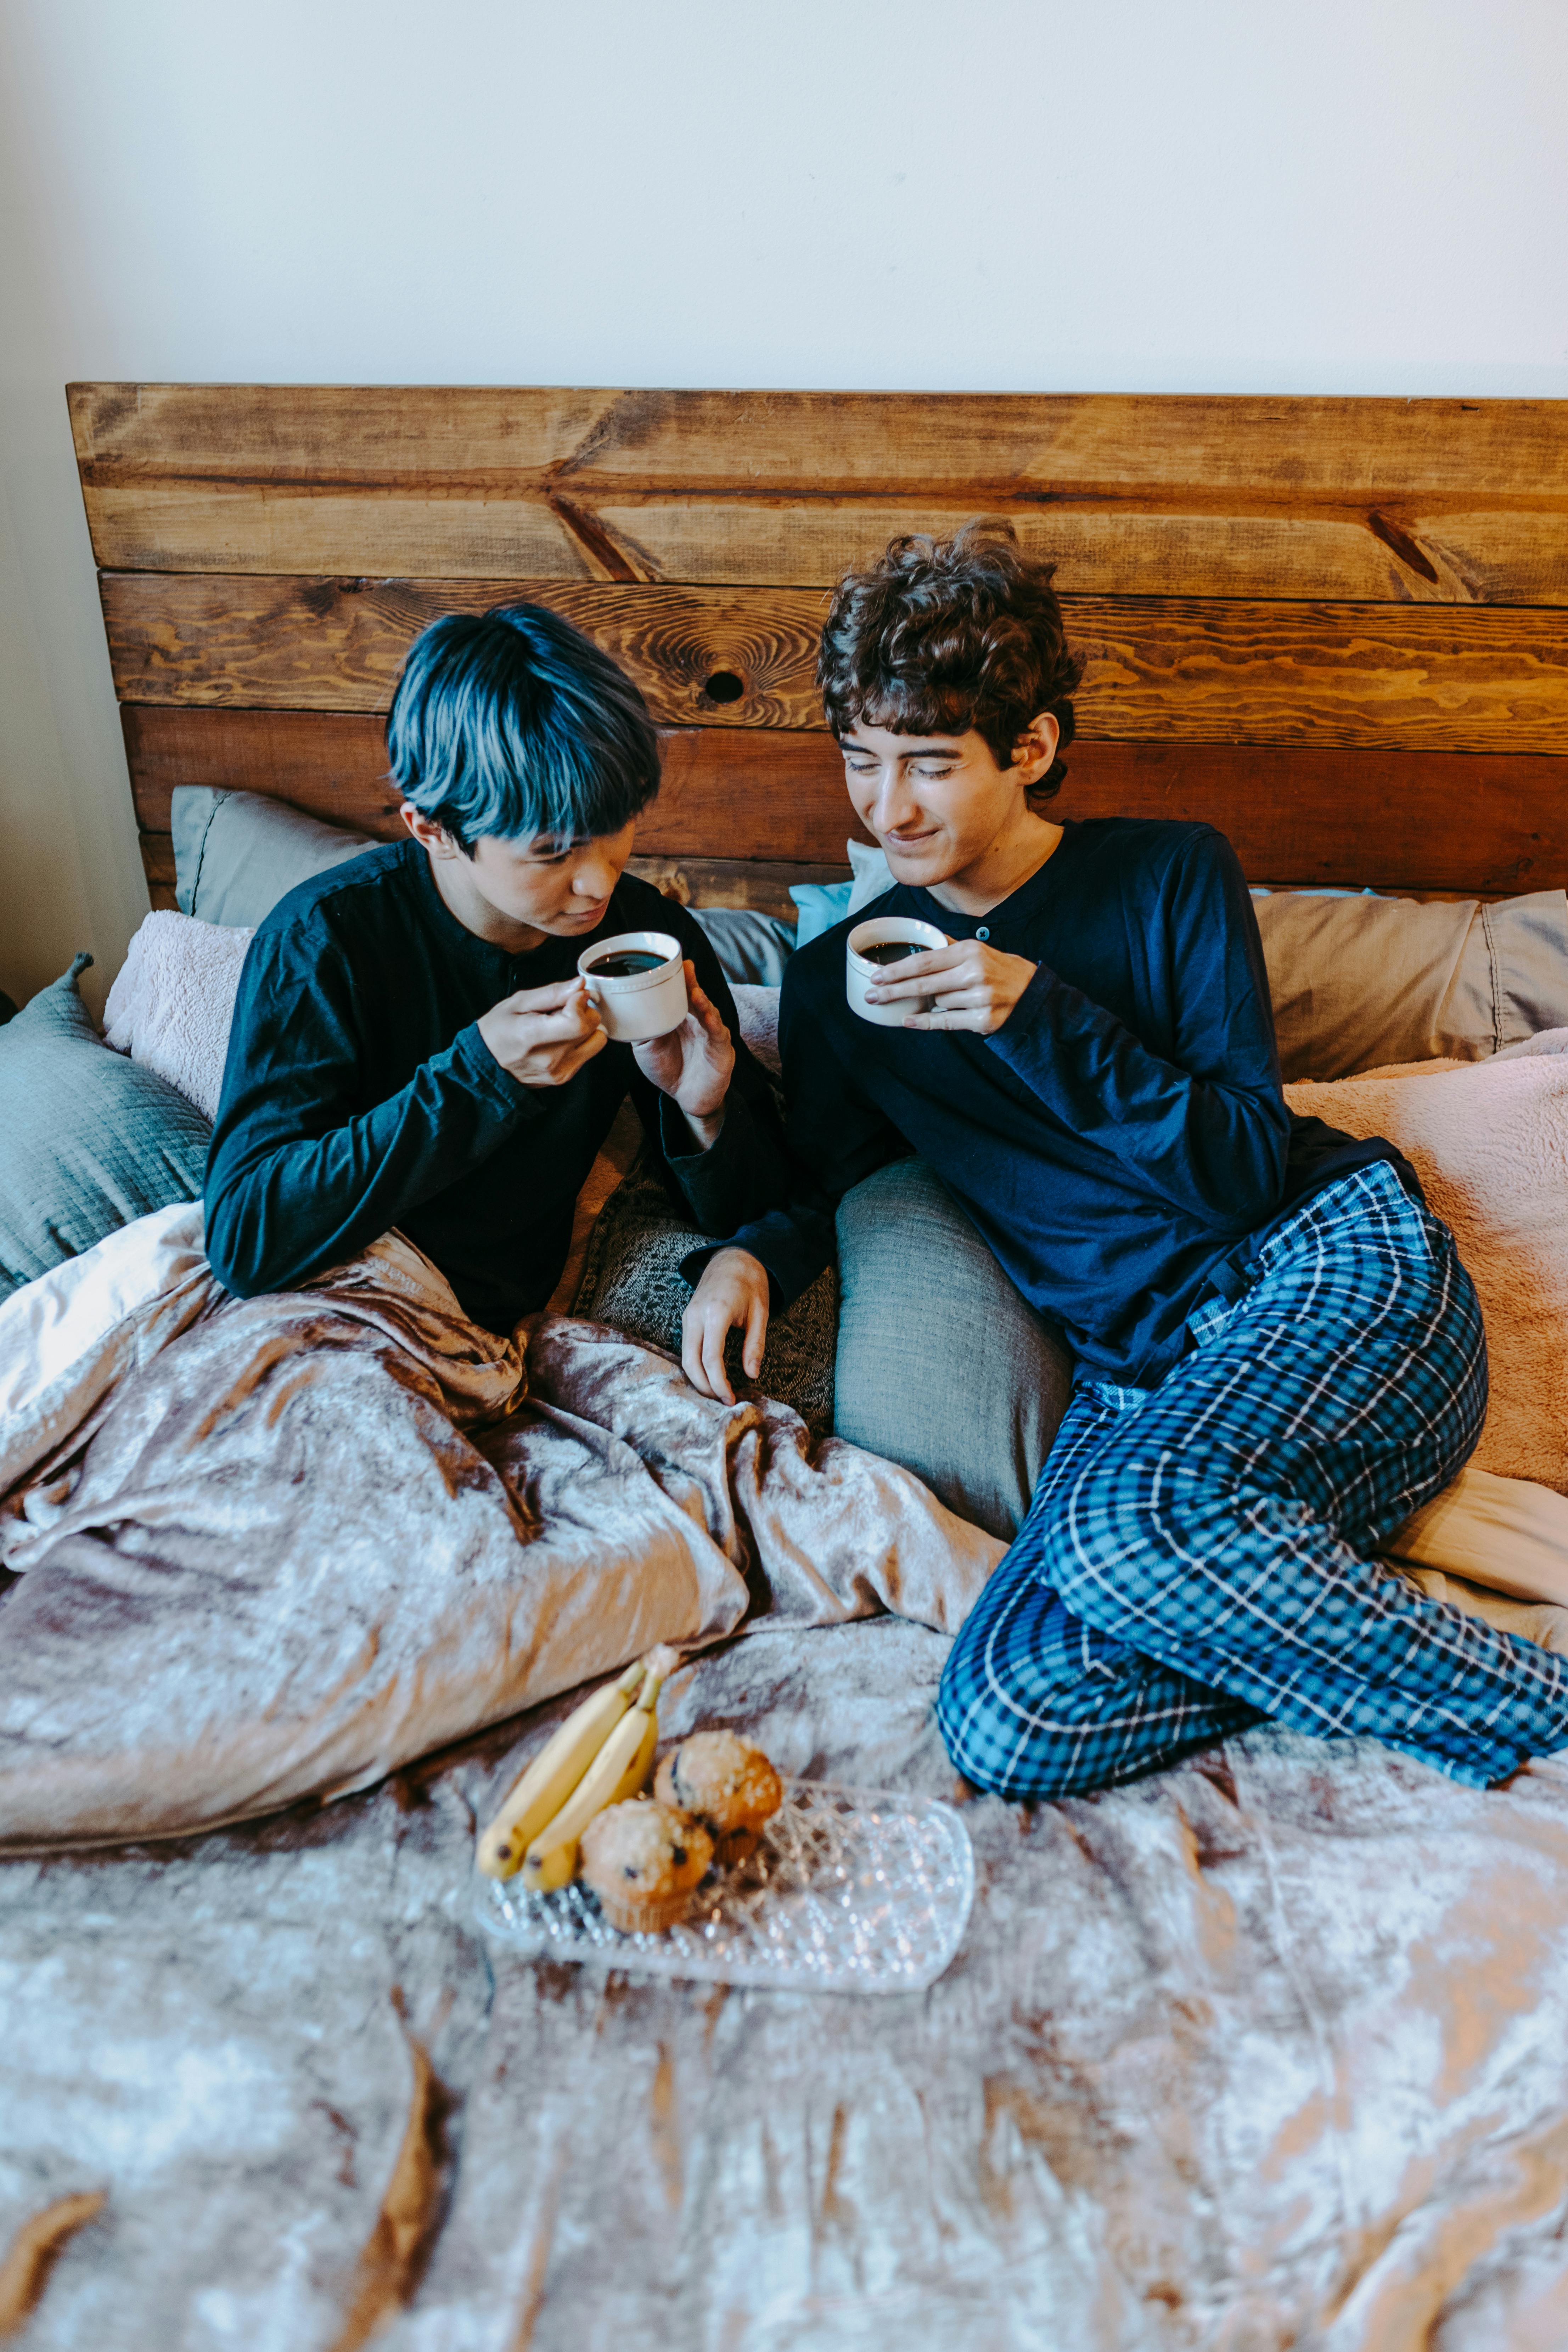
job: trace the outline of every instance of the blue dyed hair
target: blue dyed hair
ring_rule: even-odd
[[[479,837],[550,836],[561,842],[619,833],[658,793],[660,778],[658,737],[640,692],[616,664],[573,625],[546,609],[525,604],[438,618],[421,634],[406,656],[385,726],[392,779],[409,803],[439,824],[468,856]]]

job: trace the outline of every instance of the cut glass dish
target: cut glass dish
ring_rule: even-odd
[[[960,1947],[973,1903],[975,1868],[968,1833],[953,1807],[918,1796],[798,1781],[787,1785],[784,1805],[764,1828],[752,1857],[703,1883],[686,1918],[664,1934],[624,1934],[607,1924],[593,1894],[580,1882],[546,1895],[477,1875],[476,1914],[486,1930],[524,1956],[626,1969],[644,1974],[784,1990],[887,1994],[923,1990],[943,1973]]]

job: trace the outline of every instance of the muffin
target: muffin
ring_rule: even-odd
[[[716,1857],[726,1867],[745,1859],[755,1849],[761,1826],[780,1809],[784,1791],[778,1772],[763,1749],[729,1730],[695,1732],[665,1755],[657,1771],[654,1792],[660,1802],[684,1811],[706,1826],[713,1839]]]
[[[665,1932],[687,1914],[693,1893],[712,1862],[712,1842],[702,1825],[664,1803],[640,1797],[606,1808],[591,1821],[581,1840],[581,1875],[598,1898],[602,1911],[612,1926],[625,1932]]]

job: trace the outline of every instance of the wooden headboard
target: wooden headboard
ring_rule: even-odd
[[[1061,813],[1204,816],[1228,833],[1252,879],[1499,894],[1568,882],[1568,402],[79,384],[69,387],[71,416],[153,903],[173,904],[169,793],[179,783],[226,783],[284,797],[332,822],[395,833],[380,722],[408,642],[437,614],[526,597],[565,611],[635,675],[664,731],[666,787],[637,833],[638,867],[692,899],[787,909],[784,880],[841,874],[853,819],[811,682],[816,634],[832,583],[901,529],[944,528],[976,513],[1008,514],[1030,549],[1055,556],[1072,637],[1089,658]]]

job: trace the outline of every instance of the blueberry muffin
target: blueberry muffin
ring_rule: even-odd
[[[663,1933],[685,1916],[697,1885],[708,1871],[712,1858],[712,1842],[702,1825],[664,1803],[638,1798],[606,1808],[591,1821],[582,1838],[580,1874],[598,1898],[602,1911],[612,1926],[626,1933]]]
[[[745,1859],[755,1848],[762,1825],[778,1811],[784,1799],[780,1776],[763,1750],[729,1729],[694,1732],[665,1755],[658,1769],[654,1792],[660,1802],[677,1808],[701,1822],[712,1836],[717,1860],[726,1867]]]

